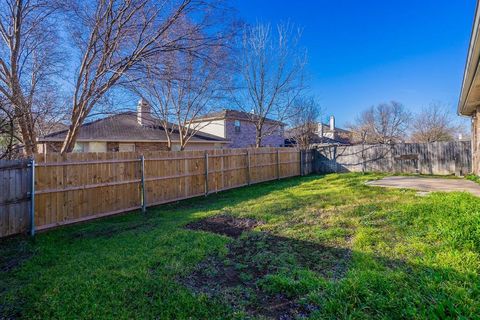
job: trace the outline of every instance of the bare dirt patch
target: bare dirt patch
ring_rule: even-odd
[[[224,215],[220,215],[196,221],[186,225],[185,227],[189,229],[206,231],[224,235],[235,238],[237,238],[245,231],[251,230],[262,223],[254,219],[244,218],[237,218],[232,216]]]
[[[347,249],[330,247],[320,244],[283,237],[263,232],[250,231],[239,239],[240,233],[252,229],[254,225],[258,225],[257,221],[238,221],[234,218],[226,216],[219,216],[195,222],[187,227],[191,229],[209,231],[231,236],[235,239],[228,244],[228,253],[224,255],[213,255],[208,257],[199,264],[191,274],[178,280],[193,292],[205,294],[210,297],[222,300],[236,309],[244,310],[249,315],[286,320],[306,317],[318,307],[301,298],[307,294],[309,289],[305,289],[302,284],[280,289],[269,283],[271,276],[282,275],[295,279],[297,272],[307,270],[320,277],[334,281],[343,277],[348,267],[351,255],[351,251]]]
[[[27,241],[22,241],[17,244],[12,240],[6,240],[5,243],[0,243],[0,272],[8,272],[13,270],[17,268],[30,259],[34,254],[34,252],[31,246],[29,246]]]

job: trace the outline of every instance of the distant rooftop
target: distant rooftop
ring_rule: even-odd
[[[77,138],[78,141],[148,141],[163,142],[167,141],[167,136],[162,126],[154,119],[146,121],[145,125],[139,124],[137,120],[137,113],[133,112],[126,112],[93,121],[82,125]],[[190,140],[192,142],[212,142],[227,143],[225,139],[216,136],[201,132],[197,132]],[[39,138],[39,142],[56,141],[64,141],[68,130],[62,130],[44,136]],[[179,141],[179,136],[178,132],[172,132],[172,141]]]
[[[193,121],[202,121],[209,120],[226,119],[245,120],[249,121],[253,120],[257,118],[258,120],[258,116],[254,114],[242,111],[230,109],[225,109],[216,112],[212,112],[200,117],[197,118]],[[265,121],[268,122],[274,122],[281,123],[280,121],[274,120],[266,117]]]

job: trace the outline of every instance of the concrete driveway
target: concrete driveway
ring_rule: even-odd
[[[480,185],[472,181],[461,179],[430,178],[424,177],[397,176],[393,176],[389,177],[386,177],[382,179],[368,182],[365,184],[373,186],[414,189],[425,192],[434,192],[438,191],[447,192],[451,192],[458,191],[469,192],[474,195],[480,197]]]

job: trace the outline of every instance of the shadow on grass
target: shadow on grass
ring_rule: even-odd
[[[211,298],[218,299],[223,303],[229,305],[238,310],[244,310],[247,314],[285,320],[308,316],[311,312],[317,310],[317,306],[307,301],[301,302],[300,298],[316,288],[326,279],[334,281],[340,279],[344,276],[351,257],[351,251],[347,249],[329,247],[321,244],[293,239],[261,232],[249,232],[228,244],[228,251],[226,255],[211,255],[197,265],[192,273],[184,277],[179,278],[179,282],[197,294],[204,294]]]
[[[316,318],[408,318],[413,317],[442,319],[449,318],[471,318],[477,315],[477,306],[468,303],[478,298],[478,292],[465,295],[457,290],[473,283],[472,287],[480,282],[479,275],[464,275],[452,269],[434,268],[410,263],[400,259],[394,259],[313,242],[294,239],[261,232],[248,231],[227,245],[227,254],[212,254],[199,263],[190,274],[176,279],[196,295],[205,295],[231,307],[234,312],[243,312],[247,315],[286,320],[311,317]],[[359,260],[363,265],[359,268]]]
[[[311,176],[259,184],[149,209],[146,215],[137,212],[74,226],[64,227],[38,235],[35,241],[21,237],[9,239],[0,243],[0,318],[26,318],[25,308],[43,308],[39,316],[47,314],[73,318],[76,310],[88,308],[88,297],[103,289],[110,294],[113,288],[120,293],[113,296],[122,302],[120,309],[110,310],[107,301],[97,301],[105,307],[90,317],[101,317],[102,313],[130,315],[142,311],[145,318],[152,318],[151,309],[155,308],[165,318],[232,318],[234,313],[244,310],[249,314],[286,319],[298,316],[328,318],[475,318],[478,306],[479,290],[474,287],[480,283],[478,275],[463,274],[451,269],[430,267],[312,241],[304,241],[256,231],[245,232],[235,240],[228,240],[223,236],[182,229],[186,224],[207,216],[230,213],[233,207],[240,206],[247,212],[250,205],[256,205],[273,214],[281,214],[320,200],[317,194],[298,195],[288,189],[301,186],[304,191],[319,189],[318,183],[324,181],[340,188],[322,194],[335,204],[335,192],[342,192],[348,196],[356,192],[366,192],[373,196],[384,191],[362,186],[365,177],[350,176],[343,182],[334,181],[335,177]],[[63,281],[69,282],[70,287],[52,293],[49,280],[54,280],[61,265]],[[104,288],[98,283],[96,287],[78,286],[77,278],[86,281],[94,275],[99,283],[108,283]],[[20,274],[23,265],[33,254],[28,274]],[[132,275],[146,266],[150,272],[146,278],[143,273]],[[136,298],[123,300],[124,289]],[[60,303],[55,299],[55,294],[68,296]],[[271,194],[275,195],[267,204],[262,198]],[[37,306],[32,300],[44,298],[43,304]],[[276,193],[284,202],[279,206],[275,201]],[[14,298],[10,300],[3,299],[9,291]],[[30,292],[22,288],[31,283]],[[80,267],[82,259],[90,259]],[[345,186],[359,189],[348,190]],[[211,298],[205,301],[204,294]],[[211,304],[214,300],[220,307]],[[104,268],[107,263],[108,273]]]
[[[170,223],[182,225],[193,219],[190,214],[200,211],[215,211],[224,210],[246,201],[254,201],[273,192],[278,192],[288,188],[298,187],[299,185],[313,181],[322,177],[315,175],[291,178],[278,181],[266,182],[212,194],[207,197],[199,197],[163,205],[148,208],[146,215],[136,211],[114,216],[107,217],[75,225],[61,227],[54,230],[50,230],[37,234],[36,238],[52,238],[63,244],[70,244],[84,240],[109,239],[132,233],[139,234],[151,232],[165,223]],[[19,267],[34,255],[37,240],[26,235],[19,235],[11,237],[0,239],[0,272],[4,273],[15,269]]]

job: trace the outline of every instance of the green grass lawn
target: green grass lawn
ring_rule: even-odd
[[[150,209],[145,216],[138,212],[104,219],[38,234],[34,240],[25,237],[0,240],[0,318],[54,319],[213,319],[276,318],[284,312],[283,318],[305,317],[313,319],[389,319],[422,318],[435,319],[456,318],[471,319],[480,318],[480,199],[465,193],[434,193],[424,197],[417,196],[415,191],[369,187],[363,183],[381,175],[334,174],[323,176],[310,176],[266,183]],[[237,238],[184,228],[187,223],[219,214],[258,220],[261,224]]]

